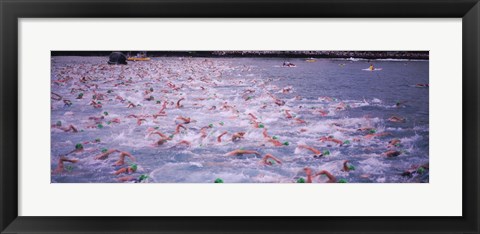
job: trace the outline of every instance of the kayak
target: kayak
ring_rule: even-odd
[[[380,71],[384,68],[375,68],[372,70],[369,68],[365,68],[367,69],[363,69],[361,70],[368,71]]]
[[[150,58],[140,58],[134,57],[130,57],[126,59],[129,61],[150,61]]]
[[[297,66],[295,65],[285,65],[287,66],[283,66],[281,67],[288,68],[292,68]]]
[[[308,59],[304,61],[308,62],[316,62],[316,60],[314,59]]]

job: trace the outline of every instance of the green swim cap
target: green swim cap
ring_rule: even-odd
[[[321,154],[325,156],[330,155],[330,151],[328,150],[326,150]]]
[[[57,121],[56,124],[56,126],[61,126],[62,124],[62,122],[61,121]]]
[[[105,148],[102,148],[101,151],[103,153],[107,152],[109,150]]]
[[[269,158],[267,162],[268,162],[272,165],[276,164],[276,161],[270,158]]]
[[[111,125],[111,121],[107,121],[108,126],[110,123]]]
[[[338,182],[339,183],[348,183],[348,181],[347,180],[342,178],[343,179],[339,179]]]
[[[168,137],[171,138],[175,137],[174,136],[174,134],[172,134]]]
[[[212,128],[213,126],[213,124],[209,124],[208,127]]]
[[[224,183],[224,182],[221,178],[217,178],[214,182],[215,183]]]
[[[161,104],[161,101],[157,100],[156,102],[157,104]]]
[[[102,104],[100,101],[96,104]]]
[[[224,122],[222,121],[218,123],[223,126],[224,124]]]
[[[106,112],[103,112],[104,115],[108,116],[108,112],[104,111]]]
[[[79,93],[78,96],[83,96],[84,94],[83,93]]]
[[[289,142],[287,141],[283,143],[283,145],[288,146],[289,144]]]
[[[147,179],[149,177],[146,175],[141,175],[138,179],[138,181],[142,181]]]
[[[305,183],[305,179],[304,178],[300,178],[295,182],[300,183]]]
[[[83,149],[84,148],[82,144],[81,143],[77,143],[75,146],[75,149],[80,150],[78,149]]]
[[[278,139],[278,137],[277,136],[273,136],[272,139]]]
[[[71,171],[73,170],[73,166],[71,165],[67,165],[65,168],[66,170],[70,172]]]
[[[100,142],[101,141],[100,138],[96,138],[95,141],[96,142]]]
[[[417,173],[422,174],[425,172],[425,168],[424,167],[420,167],[417,169]]]
[[[160,128],[158,126],[153,128],[156,129],[156,130]]]
[[[102,124],[98,124],[97,127],[97,128],[101,128],[99,129],[103,128],[103,125]]]
[[[259,124],[259,128],[264,128],[264,125],[263,124]]]
[[[138,170],[137,169],[137,164],[133,164],[129,167],[134,171]]]
[[[150,91],[153,92],[155,90],[152,88],[150,88]]]
[[[350,144],[350,142],[351,141],[347,140],[342,143],[344,144]]]
[[[376,130],[374,129],[370,129],[369,132],[373,134],[374,133],[376,133]]]
[[[246,100],[248,100],[252,99],[251,95],[250,97],[249,95]]]
[[[348,168],[350,170],[355,170],[355,166],[351,165],[349,165]]]

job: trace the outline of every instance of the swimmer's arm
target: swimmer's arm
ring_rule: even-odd
[[[221,142],[221,137],[228,133],[226,130],[225,132],[224,132],[217,137],[217,141],[220,142]]]
[[[274,156],[270,154],[266,154],[263,159],[266,164],[266,160],[270,159],[269,158],[275,161],[280,164],[282,164],[281,160],[280,160]]]
[[[132,161],[136,161],[135,157],[134,157],[129,153],[125,151],[122,151],[120,154],[120,156],[124,156],[122,157],[126,156],[129,157]]]
[[[335,183],[337,181],[335,176],[334,176],[329,172],[325,170],[320,171],[319,173],[315,174],[315,176],[322,175],[326,175],[329,179],[328,183]]]

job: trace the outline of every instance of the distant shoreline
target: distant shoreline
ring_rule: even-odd
[[[150,57],[228,57],[249,57],[292,58],[339,58],[372,59],[404,59],[427,60],[429,59],[429,51],[147,51],[147,55]],[[52,51],[51,56],[108,56],[113,51]],[[138,51],[120,51],[126,54],[130,52],[134,56]]]

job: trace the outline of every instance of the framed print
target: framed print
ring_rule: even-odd
[[[478,107],[479,1],[311,1],[141,1],[39,1],[2,1],[1,55],[1,233],[111,233],[300,232],[330,233],[347,232],[431,232],[478,233]]]

